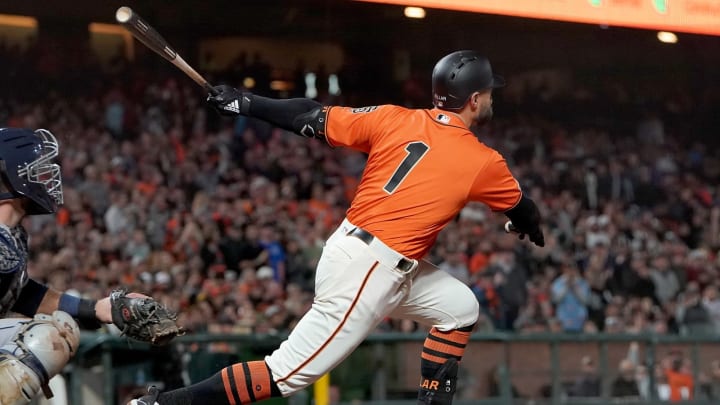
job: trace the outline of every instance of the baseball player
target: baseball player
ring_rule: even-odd
[[[289,396],[311,384],[346,358],[385,317],[407,318],[432,327],[425,341],[420,360],[419,404],[451,404],[455,390],[457,370],[479,313],[478,303],[469,287],[422,259],[431,248],[438,234],[469,201],[479,201],[506,215],[520,234],[539,246],[544,245],[539,212],[533,201],[525,197],[502,156],[478,140],[469,129],[470,125],[486,123],[492,116],[492,89],[504,85],[504,79],[493,74],[488,59],[474,51],[456,51],[439,60],[432,73],[433,109],[411,109],[390,105],[357,108],[325,107],[310,99],[274,100],[224,86],[216,87],[218,94],[207,99],[221,114],[253,116],[305,137],[319,139],[334,147],[345,146],[368,154],[367,164],[356,194],[345,219],[328,239],[317,267],[314,303],[280,347],[263,360],[239,363],[226,367],[210,378],[182,389],[162,393],[150,386],[148,395],[131,401],[130,405],[248,404],[272,397]]]
[[[43,129],[35,130],[12,128],[0,128],[0,405],[13,405],[26,404],[42,390],[49,399],[52,395],[48,385],[49,379],[60,372],[78,348],[80,336],[79,327],[96,330],[103,323],[113,323],[126,329],[135,322],[131,312],[124,317],[119,313],[125,307],[133,310],[131,299],[150,298],[139,294],[116,293],[99,301],[83,299],[57,291],[29,278],[27,273],[28,251],[28,237],[20,221],[27,215],[53,214],[63,201],[60,167],[53,160],[58,154],[58,143],[52,133]],[[10,310],[30,318],[6,318]]]

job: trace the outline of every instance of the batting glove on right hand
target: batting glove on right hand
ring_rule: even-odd
[[[529,239],[529,240],[537,246],[542,247],[544,247],[545,243],[544,239],[544,235],[542,231],[539,227],[536,228],[526,233]],[[525,233],[520,233],[520,239],[524,239]]]
[[[544,235],[539,225],[535,225],[530,228],[523,231],[519,229],[513,222],[509,221],[505,225],[505,231],[509,233],[514,233],[518,234],[519,239],[523,240],[527,235],[530,241],[540,247],[545,246]]]
[[[251,98],[251,93],[244,93],[231,86],[225,85],[214,86],[212,93],[208,95],[207,102],[217,111],[222,115],[227,116],[235,117],[239,115],[248,115]]]

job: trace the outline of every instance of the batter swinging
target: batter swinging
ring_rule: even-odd
[[[274,100],[224,86],[215,87],[219,95],[209,97],[207,101],[225,115],[235,116],[239,114],[259,118],[303,136],[318,138],[334,147],[345,146],[367,153],[368,161],[359,187],[345,219],[327,241],[317,268],[315,299],[311,308],[276,351],[261,361],[233,364],[206,380],[183,389],[162,393],[151,387],[149,394],[129,404],[246,404],[277,396],[289,396],[311,384],[346,358],[385,317],[407,318],[432,327],[421,354],[421,380],[419,390],[419,404],[451,404],[456,383],[457,367],[479,313],[478,303],[469,287],[422,259],[431,248],[439,232],[470,201],[482,201],[493,210],[505,213],[520,234],[539,246],[545,245],[536,204],[523,195],[517,182],[499,153],[478,141],[469,129],[470,125],[486,123],[492,116],[492,89],[504,85],[504,79],[493,74],[488,59],[473,51],[458,51],[445,56],[436,65],[432,74],[434,109],[410,109],[389,105],[359,108],[325,107],[310,99]]]

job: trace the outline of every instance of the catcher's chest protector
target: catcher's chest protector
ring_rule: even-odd
[[[4,225],[0,224],[0,317],[5,317],[17,300],[22,289],[28,281],[27,266],[28,257],[27,238],[27,234],[21,225],[11,229]]]

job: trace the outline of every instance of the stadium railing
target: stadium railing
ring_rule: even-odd
[[[683,402],[698,405],[720,403],[713,395],[720,392],[720,375],[715,382],[709,370],[715,360],[720,360],[720,339],[716,336],[638,335],[600,334],[553,334],[475,333],[472,338],[462,362],[455,405],[532,404],[648,404],[661,403],[659,385],[664,375],[653,372],[656,366],[677,359],[688,368],[694,384],[691,392],[685,391],[685,395],[694,399]],[[71,405],[119,404],[151,383],[176,386],[202,380],[234,362],[261,358],[276,348],[283,339],[284,335],[239,335],[195,334],[179,337],[168,346],[159,348],[103,333],[83,333],[77,356],[65,371]],[[369,336],[363,344],[330,374],[334,404],[414,405],[419,367],[419,354],[425,337],[424,333],[382,333]],[[636,361],[647,370],[648,397],[644,398],[612,398],[612,381],[618,376],[617,366],[628,354],[628,349],[633,342],[637,343]],[[594,397],[582,397],[574,390],[583,376],[598,383],[600,392]],[[312,387],[306,392],[292,398],[270,400],[267,404],[307,405],[312,402]],[[591,371],[582,368],[589,363]]]

